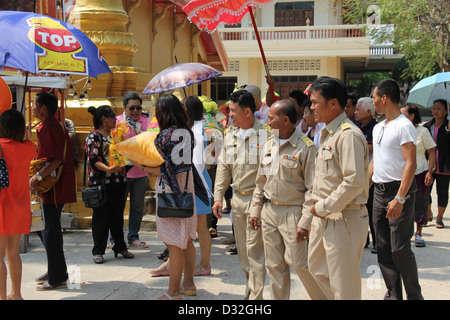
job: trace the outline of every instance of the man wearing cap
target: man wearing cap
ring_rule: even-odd
[[[311,95],[312,109],[317,122],[324,122],[325,126],[321,131],[321,142],[315,164],[315,174],[312,189],[307,193],[306,200],[314,203],[310,211],[314,215],[311,225],[308,259],[308,267],[328,299],[341,300],[361,300],[361,286],[360,263],[368,232],[368,217],[366,205],[368,197],[369,180],[368,159],[368,149],[366,141],[360,129],[353,124],[346,116],[344,110],[347,100],[347,92],[344,84],[338,79],[327,77],[320,77],[313,82]]]
[[[307,245],[308,231],[313,216],[309,212],[311,204],[303,217],[301,209],[308,206],[304,201],[307,190],[311,188],[314,175],[314,159],[317,152],[317,147],[308,137],[300,134],[296,128],[296,109],[293,103],[288,100],[279,100],[271,106],[268,116],[268,123],[271,128],[272,135],[262,148],[261,159],[256,180],[256,186],[251,206],[249,223],[252,229],[258,230],[261,225],[265,254],[266,268],[270,282],[271,298],[275,300],[290,300],[290,266],[297,273],[310,297],[314,300],[325,299],[325,296],[308,270],[307,256],[308,254]]]
[[[247,280],[247,290],[245,299],[262,299],[266,275],[263,244],[261,230],[252,230],[248,224],[248,214],[255,186],[256,175],[259,163],[260,146],[267,140],[268,134],[260,122],[255,119],[255,100],[250,92],[244,89],[233,92],[230,98],[230,116],[235,126],[227,128],[224,134],[222,149],[219,156],[214,189],[214,199],[213,212],[220,220],[222,216],[223,200],[226,191],[231,184],[234,192],[232,200],[233,216],[233,224],[237,251],[241,268],[244,272]]]

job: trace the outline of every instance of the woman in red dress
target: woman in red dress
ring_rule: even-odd
[[[29,182],[28,177],[30,162],[37,154],[35,146],[33,142],[29,140],[24,140],[25,130],[25,120],[22,114],[15,110],[8,110],[0,115],[0,143],[8,170],[9,182],[9,186],[0,191],[0,300],[22,300],[21,293],[22,263],[19,253],[19,246],[21,234],[28,234],[30,230],[31,219],[30,196]],[[5,254],[7,258],[12,287],[9,295],[6,294],[7,272],[4,260]]]

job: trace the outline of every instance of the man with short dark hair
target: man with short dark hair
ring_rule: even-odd
[[[267,140],[267,133],[262,124],[255,118],[254,113],[256,109],[254,96],[244,89],[233,92],[230,98],[230,116],[233,121],[234,127],[229,127],[225,130],[222,148],[218,161],[214,190],[214,204],[212,208],[214,214],[220,219],[222,215],[223,199],[226,191],[230,185],[233,189],[232,208],[234,232],[240,265],[246,276],[247,282],[247,290],[245,299],[258,300],[262,299],[266,275],[263,244],[261,230],[255,231],[248,226],[248,210],[250,206],[254,190],[259,161],[260,145]]]
[[[56,96],[50,93],[44,92],[40,92],[36,96],[32,110],[33,116],[39,119],[43,123],[37,128],[38,140],[38,159],[47,159],[46,163],[34,176],[30,178],[30,189],[32,193],[36,192],[36,187],[39,181],[51,174],[62,165],[62,171],[61,176],[54,186],[47,192],[41,194],[45,224],[45,230],[39,231],[38,235],[41,239],[46,250],[48,263],[48,272],[35,280],[43,283],[37,287],[37,290],[50,290],[68,287],[66,283],[68,278],[67,269],[63,248],[63,239],[61,231],[61,212],[64,204],[76,202],[76,189],[74,160],[71,142],[69,137],[62,124],[56,119],[55,115],[58,108],[58,100]]]
[[[344,110],[347,100],[347,92],[344,84],[338,79],[327,77],[322,77],[315,80],[312,86],[311,102],[316,122],[324,122],[325,126],[321,131],[321,142],[316,159],[314,180],[312,190],[308,191],[305,203],[313,202],[310,212],[314,215],[311,227],[308,258],[309,268],[324,293],[328,299],[346,299],[357,300],[361,299],[361,286],[360,263],[368,229],[368,218],[366,204],[368,196],[369,181],[368,162],[368,149],[366,141],[360,129],[355,126],[346,116]],[[305,210],[306,204],[302,215],[308,214]]]
[[[142,166],[135,164],[127,173],[127,189],[126,194],[130,193],[130,198],[129,219],[127,241],[131,247],[144,248],[148,248],[147,244],[139,239],[139,233],[143,216],[144,216],[144,205],[145,195],[148,183],[148,174],[140,168]],[[124,112],[120,115],[116,117],[116,125],[124,121],[130,129],[124,133],[124,138],[128,139],[141,133],[147,130],[149,123],[149,118],[142,116],[142,97],[136,92],[132,91],[128,91],[124,94],[123,101]]]
[[[423,299],[418,279],[418,271],[415,256],[411,249],[410,240],[414,233],[414,209],[416,186],[415,182],[416,160],[416,131],[410,120],[401,113],[400,106],[400,92],[398,84],[392,79],[383,80],[375,87],[373,95],[375,109],[378,113],[386,115],[386,119],[375,126],[373,132],[373,159],[370,166],[371,176],[375,186],[373,205],[373,222],[376,235],[378,261],[387,289],[384,299],[402,299],[402,280],[408,299]]]
[[[296,124],[297,116],[294,104],[288,100],[279,100],[272,105],[268,114],[272,135],[262,148],[261,159],[256,180],[256,187],[250,209],[249,223],[253,230],[258,230],[261,226],[265,252],[266,269],[269,276],[271,297],[274,300],[290,300],[290,267],[296,272],[309,295],[312,299],[317,300],[326,298],[308,270],[307,258],[308,254],[307,236],[312,217],[310,214],[303,220],[302,213],[306,191],[311,188],[314,175],[314,159],[318,149],[309,138],[296,130]]]

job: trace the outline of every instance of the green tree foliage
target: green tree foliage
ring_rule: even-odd
[[[382,1],[360,0],[346,0],[343,5],[345,12],[345,19],[352,23],[365,23],[369,20],[379,22],[379,29],[376,24],[372,27],[368,27],[371,37],[379,43],[389,41],[393,43],[396,50],[404,54],[401,77],[403,79],[409,79],[418,80],[441,71],[450,71],[450,0],[386,0]],[[375,14],[377,19],[373,19]]]

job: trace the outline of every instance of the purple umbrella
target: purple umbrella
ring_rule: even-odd
[[[162,92],[171,91],[182,88],[216,78],[223,73],[207,65],[200,63],[178,63],[160,72],[148,83],[143,92],[143,94],[153,94]]]

